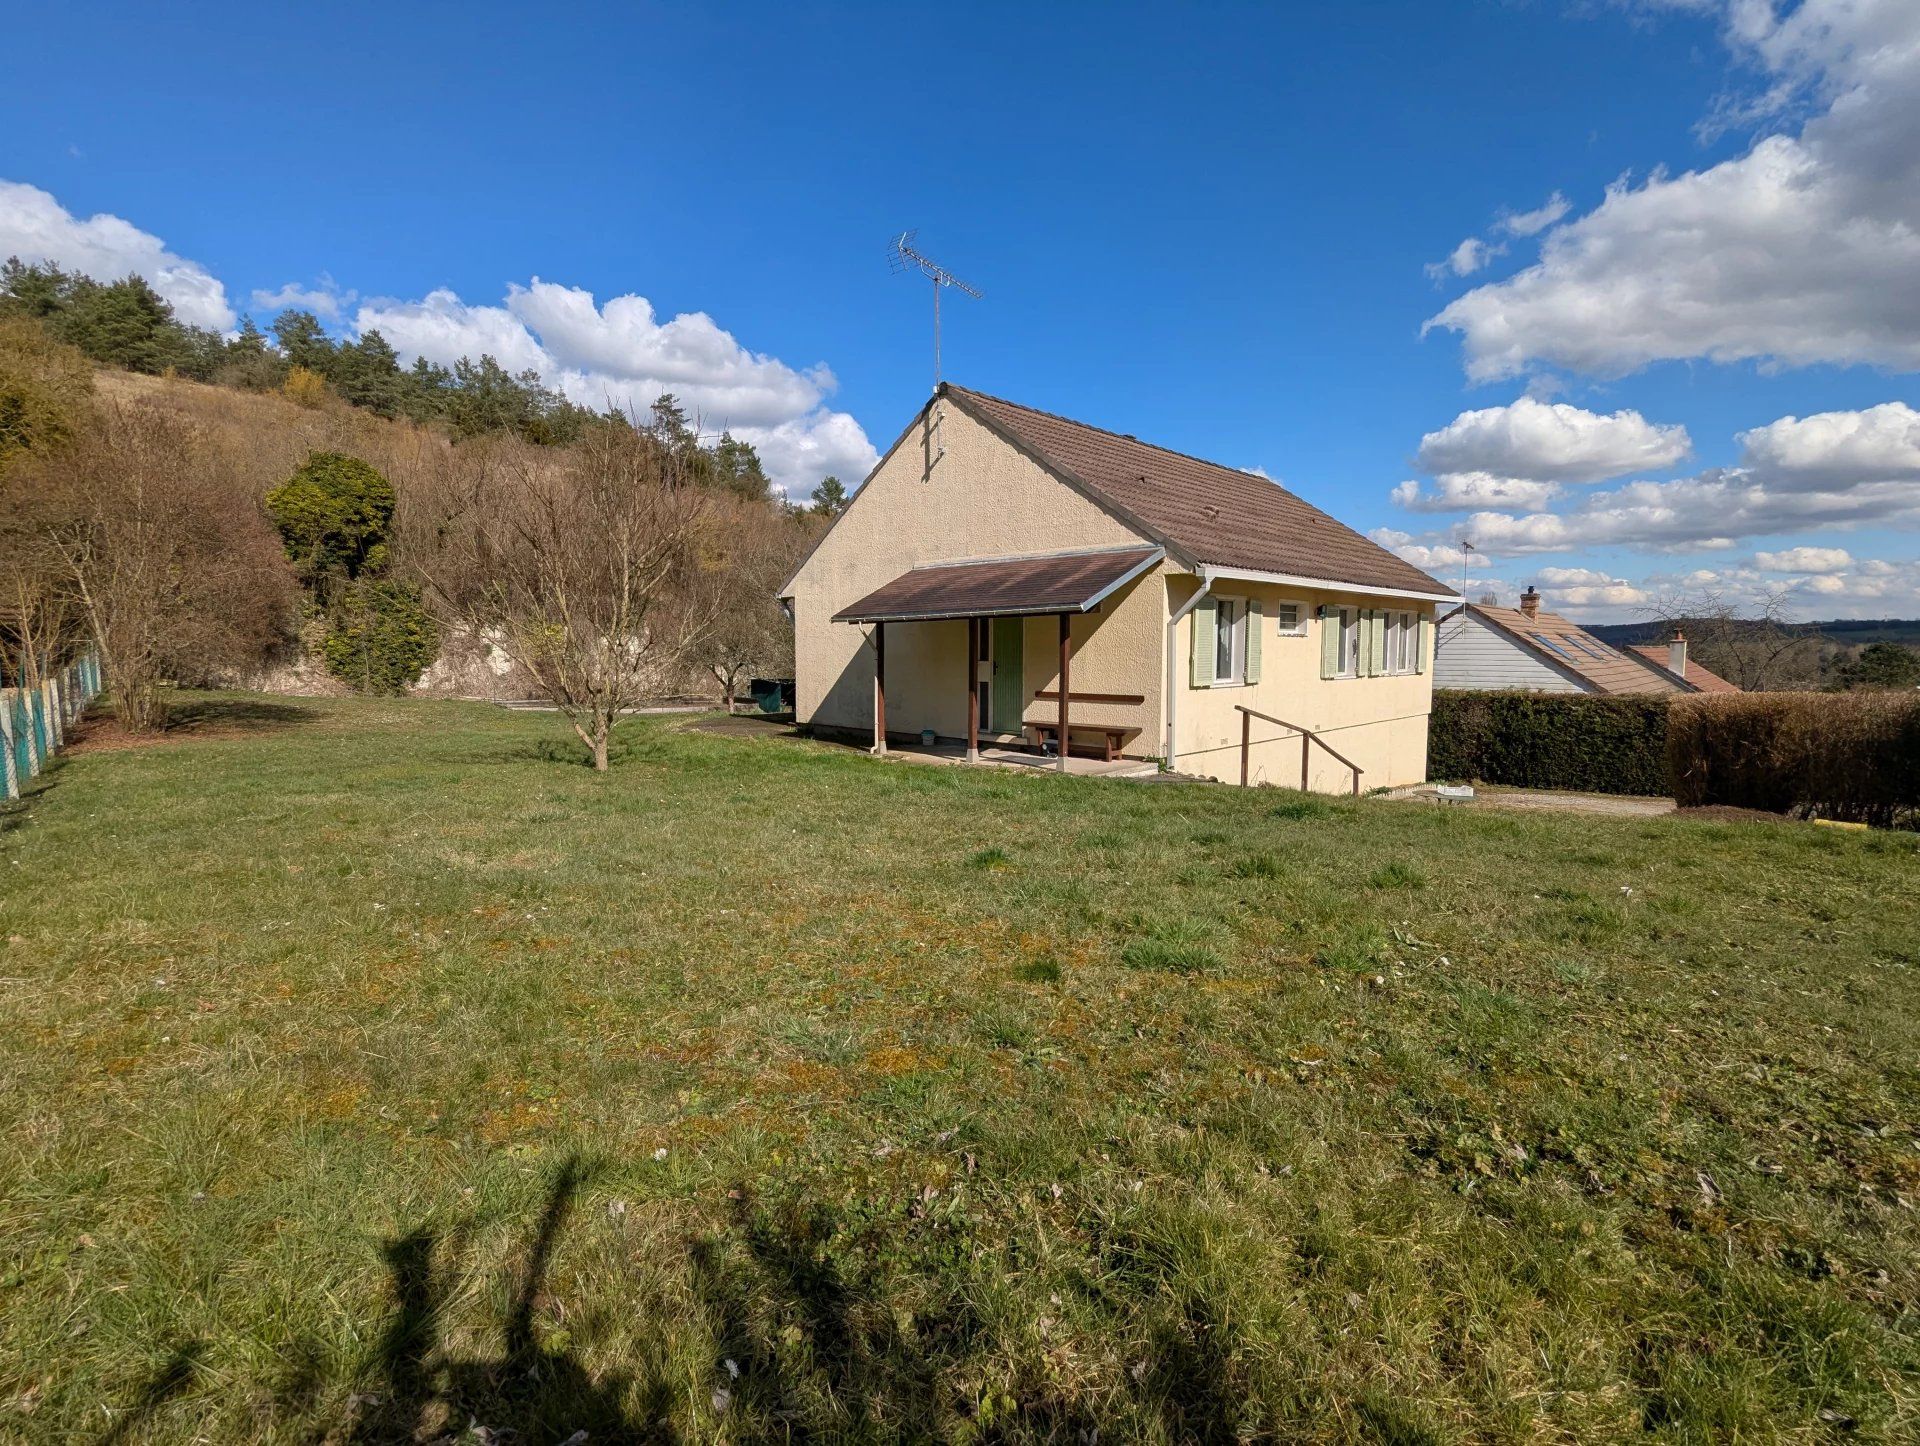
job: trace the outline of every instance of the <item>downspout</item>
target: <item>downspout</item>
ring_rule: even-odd
[[[1165,650],[1166,670],[1165,692],[1166,708],[1165,767],[1170,772],[1177,771],[1177,700],[1179,696],[1177,678],[1177,631],[1179,623],[1209,594],[1216,579],[1211,569],[1203,566],[1200,571],[1201,585],[1189,599],[1171,614],[1167,626]]]

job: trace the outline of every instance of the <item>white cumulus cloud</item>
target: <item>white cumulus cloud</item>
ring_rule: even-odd
[[[1524,511],[1543,511],[1561,491],[1557,484],[1504,477],[1477,471],[1461,473],[1445,473],[1437,477],[1430,488],[1423,488],[1417,480],[1408,479],[1391,490],[1391,498],[1399,507],[1416,512],[1453,512],[1488,507],[1506,507]]]
[[[1510,404],[1463,412],[1445,427],[1424,435],[1416,456],[1420,467],[1434,473],[1482,472],[1501,477],[1546,482],[1592,483],[1636,471],[1656,471],[1672,467],[1691,453],[1691,441],[1684,426],[1651,424],[1633,409],[1603,415],[1565,403],[1550,403],[1525,395]]]
[[[1611,546],[1654,552],[1731,549],[1742,541],[1827,529],[1920,527],[1920,460],[1912,430],[1916,415],[1896,402],[1858,411],[1785,418],[1739,434],[1743,449],[1742,465],[1710,469],[1671,481],[1638,480],[1582,493],[1577,504],[1557,510],[1522,491],[1514,500],[1476,510],[1449,529],[1498,555],[1527,555]],[[1442,474],[1431,493],[1404,482],[1390,493],[1396,502],[1417,511],[1445,511],[1449,488],[1460,474]],[[1463,500],[1476,494],[1476,487],[1461,487],[1451,495]]]
[[[1743,448],[1742,464],[1758,476],[1782,484],[1820,487],[1868,481],[1920,478],[1920,413],[1902,402],[1890,402],[1862,410],[1828,412],[1802,418],[1790,416],[1736,435]]]
[[[643,414],[660,395],[671,392],[708,433],[725,429],[756,447],[770,476],[792,497],[803,497],[829,472],[852,485],[868,473],[878,455],[855,419],[824,404],[837,383],[826,366],[801,369],[748,349],[704,313],[688,313],[661,320],[644,296],[627,294],[599,303],[587,290],[534,279],[526,286],[511,286],[502,305],[472,304],[445,288],[416,301],[372,299],[360,303],[351,323],[358,334],[377,329],[408,364],[418,356],[443,365],[488,354],[513,373],[530,369],[570,399],[598,410],[611,406]]]
[[[1448,575],[1457,576],[1463,565],[1470,569],[1485,569],[1491,567],[1491,560],[1479,551],[1469,552],[1454,544],[1443,542],[1418,543],[1410,533],[1390,528],[1376,528],[1367,535],[1372,541],[1437,577]]]
[[[331,277],[323,274],[313,288],[290,282],[275,290],[256,289],[251,292],[250,303],[254,310],[265,313],[274,313],[289,309],[304,310],[327,322],[337,322],[356,298],[357,292],[341,289]]]
[[[1542,206],[1529,211],[1504,214],[1499,221],[1499,227],[1508,234],[1519,237],[1531,237],[1563,219],[1571,208],[1570,201],[1556,190]]]
[[[1759,360],[1769,364],[1862,363],[1905,369],[1920,363],[1920,137],[1920,5],[1911,0],[1807,0],[1783,15],[1765,0],[1727,0],[1728,44],[1766,78],[1764,93],[1724,115],[1748,122],[1814,109],[1804,126],[1765,135],[1739,156],[1706,168],[1616,181],[1596,210],[1548,227],[1538,262],[1506,279],[1478,287],[1455,300],[1426,324],[1461,333],[1469,377],[1490,381],[1549,364],[1592,375],[1617,376],[1662,359]]]
[[[1854,559],[1846,549],[1833,547],[1799,546],[1778,551],[1762,551],[1755,553],[1755,566],[1763,572],[1780,573],[1834,574],[1850,569]]]
[[[237,319],[221,282],[199,264],[171,252],[159,238],[114,215],[103,213],[84,219],[72,215],[48,192],[24,183],[0,180],[0,259],[15,256],[28,263],[51,264],[107,282],[133,275],[142,276],[173,308],[181,322],[223,332],[233,327]]]
[[[1425,269],[1430,277],[1439,280],[1448,276],[1463,277],[1483,269],[1493,258],[1503,252],[1503,247],[1489,244],[1478,237],[1464,238],[1443,261],[1428,264]]]

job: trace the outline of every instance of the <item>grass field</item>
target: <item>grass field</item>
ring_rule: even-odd
[[[312,1441],[561,1440],[1134,1440],[1911,1440],[1920,1434],[1920,840],[1795,825],[1532,815],[878,763],[822,744],[701,732],[683,718],[627,723],[610,776],[579,768],[556,720],[470,705],[206,698],[158,745],[76,751],[0,830],[0,1440]]]

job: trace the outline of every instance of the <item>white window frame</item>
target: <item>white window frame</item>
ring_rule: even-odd
[[[1216,594],[1215,676],[1212,687],[1236,687],[1245,686],[1248,601],[1244,596]],[[1219,644],[1222,637],[1228,638],[1228,652],[1231,663],[1231,671],[1223,672],[1219,666]],[[1227,620],[1230,614],[1232,618],[1231,624]]]
[[[1339,631],[1336,678],[1351,679],[1358,676],[1360,645],[1360,608],[1348,605],[1337,605],[1334,610],[1334,619]]]
[[[1386,671],[1392,675],[1410,675],[1416,672],[1418,654],[1419,624],[1418,614],[1411,611],[1389,611],[1386,616],[1385,634],[1386,652]]]
[[[1307,636],[1308,605],[1302,601],[1291,599],[1281,599],[1273,604],[1276,619],[1277,637],[1302,638]],[[1284,609],[1292,609],[1294,621],[1290,627],[1280,619]]]

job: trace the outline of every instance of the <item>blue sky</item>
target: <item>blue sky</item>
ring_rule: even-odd
[[[664,385],[757,442],[779,478],[801,493],[826,469],[852,480],[916,409],[932,382],[927,287],[887,271],[884,242],[904,227],[987,296],[948,304],[947,376],[966,384],[1268,474],[1452,580],[1461,535],[1484,549],[1469,589],[1509,593],[1533,580],[1573,616],[1621,620],[1663,593],[1715,590],[1743,600],[1782,589],[1797,616],[1920,614],[1920,386],[1920,7],[1904,0],[1631,0],[1424,3],[1313,6],[621,7],[63,5],[9,21],[17,65],[0,95],[0,249],[163,276],[184,313],[217,324],[303,294],[342,333],[376,325],[405,352],[492,351],[545,369],[578,395],[644,403]]]

